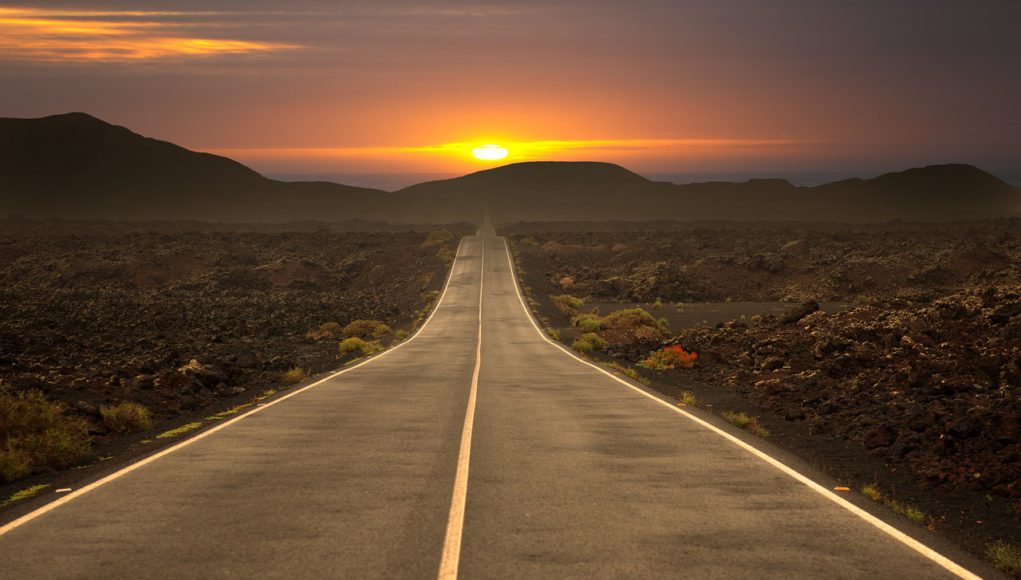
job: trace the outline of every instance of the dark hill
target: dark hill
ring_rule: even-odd
[[[228,158],[195,152],[140,135],[79,112],[38,119],[0,119],[0,215],[18,213],[34,216],[128,219],[189,219],[244,222],[263,221],[374,219],[410,222],[476,221],[487,204],[496,221],[543,220],[579,221],[618,220],[829,220],[833,221],[944,220],[971,219],[1021,214],[1021,191],[972,165],[939,165],[892,173],[865,180],[851,179],[813,187],[797,187],[782,179],[755,179],[742,183],[711,182],[678,185],[651,181],[615,164],[589,162],[533,162],[512,164],[455,178],[415,185],[394,193],[321,182],[287,183],[271,180]]]
[[[142,219],[191,219],[245,221],[277,221],[297,219],[344,219],[355,215],[368,217],[375,213],[374,206],[393,196],[384,192],[329,183],[285,183],[273,181],[228,158],[191,151],[173,144],[141,136],[123,127],[112,125],[81,112],[34,119],[1,118],[0,128],[0,213],[71,217]]]
[[[555,216],[565,219],[606,219],[621,206],[627,206],[634,197],[646,197],[652,192],[669,190],[671,185],[653,182],[617,165],[592,162],[529,162],[508,165],[471,174],[456,178],[414,185],[397,192],[403,203],[417,205],[420,212],[431,213],[430,206],[446,208],[488,204],[495,218],[506,220],[543,220]]]
[[[887,221],[893,219],[936,221],[981,218],[1021,214],[1021,190],[975,167],[964,165],[939,165],[886,174],[873,179],[846,180],[814,187],[799,187],[780,179],[753,179],[743,183],[711,182],[678,185],[651,181],[614,164],[585,162],[537,162],[513,164],[452,179],[415,185],[397,193],[407,203],[420,205],[419,211],[428,212],[430,203],[449,208],[488,202],[495,217],[504,221],[565,220],[572,221],[677,219],[682,220],[768,220]]]

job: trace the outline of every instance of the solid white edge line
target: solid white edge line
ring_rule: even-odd
[[[451,282],[456,264],[464,243],[463,237],[460,242],[441,294],[428,317],[412,336],[406,340],[356,364],[333,373],[306,386],[266,403],[232,419],[203,431],[154,454],[144,458],[72,492],[62,496],[0,527],[1,536],[91,491],[115,480],[141,467],[203,439],[242,420],[348,372],[388,355],[416,339],[429,323],[441,306]]]
[[[460,445],[451,503],[437,580],[457,580],[462,541],[470,461],[472,436],[481,363],[482,333],[482,314],[486,244],[485,238],[481,238],[482,253],[478,313],[478,333],[475,362]]]
[[[596,370],[643,396],[719,435],[747,451],[841,507],[894,538],[960,578],[971,580],[980,580],[982,578],[929,547],[838,495],[775,458],[744,441],[664,400],[649,393],[627,382],[592,362],[582,359],[561,345],[550,339],[537,323],[523,298],[519,285],[512,256],[506,238],[502,236],[508,262],[518,299],[532,325],[544,340],[579,362]]]

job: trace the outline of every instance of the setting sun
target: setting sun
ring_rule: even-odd
[[[487,161],[504,159],[508,154],[508,150],[505,148],[495,144],[487,144],[480,147],[476,147],[472,151],[473,156],[478,159]]]

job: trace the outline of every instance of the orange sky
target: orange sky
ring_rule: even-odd
[[[267,0],[121,0],[32,3],[0,1],[0,116],[37,116],[78,110],[187,147],[229,155],[267,173],[462,172],[486,166],[468,153],[482,143],[499,143],[510,151],[505,162],[538,159],[610,160],[643,172],[869,170],[942,162],[969,162],[993,168],[1021,168],[1021,82],[1013,55],[1021,54],[1021,37],[1012,29],[1021,19],[1021,3],[1004,1],[905,0],[901,2],[820,3],[807,0],[637,1],[524,0],[501,2],[383,0],[271,2]]]

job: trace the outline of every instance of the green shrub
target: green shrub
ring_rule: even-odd
[[[566,316],[572,316],[584,305],[584,301],[582,299],[566,294],[555,296],[550,296],[551,300],[556,307]]]
[[[361,319],[350,322],[343,330],[343,334],[349,337],[372,338],[379,338],[391,332],[391,328],[382,321]]]
[[[115,405],[100,407],[100,412],[104,425],[109,431],[122,434],[139,432],[151,429],[153,424],[150,412],[145,406],[131,402],[125,402]]]
[[[757,418],[749,416],[747,413],[741,412],[723,411],[722,416],[736,426],[749,432],[757,436],[764,438],[770,435],[769,431],[759,422]]]
[[[357,351],[362,351],[367,342],[357,337],[350,337],[340,342],[339,346],[339,350],[341,354]]]
[[[308,378],[308,373],[303,369],[299,367],[295,367],[290,369],[282,374],[282,381],[288,384],[296,384]]]
[[[91,443],[87,423],[79,418],[66,416],[62,404],[48,401],[39,390],[31,390],[27,392],[14,394],[0,390],[0,480],[10,482],[35,472],[49,468],[58,469],[68,467],[88,455]]]
[[[561,333],[557,328],[551,327],[547,327],[546,330],[547,335],[555,341],[559,341],[561,337]]]
[[[602,327],[602,322],[599,316],[595,314],[578,314],[572,318],[572,325],[579,328],[584,332],[598,332]]]
[[[1009,574],[1017,574],[1021,573],[1021,547],[999,540],[987,546],[986,553],[987,557],[1000,569]]]
[[[866,484],[861,487],[861,493],[866,497],[871,500],[875,502],[880,502],[883,500],[883,496],[877,486],[873,484]]]
[[[396,340],[402,341],[408,338],[409,334],[405,329],[399,329],[393,333]]]
[[[594,350],[600,350],[605,349],[608,343],[596,333],[586,333],[573,342],[572,347],[579,352],[586,353],[591,352]]]
[[[379,352],[383,348],[381,343],[377,341],[366,341],[357,337],[350,337],[340,342],[339,350],[342,355],[352,352],[359,352],[363,355],[367,356]]]

